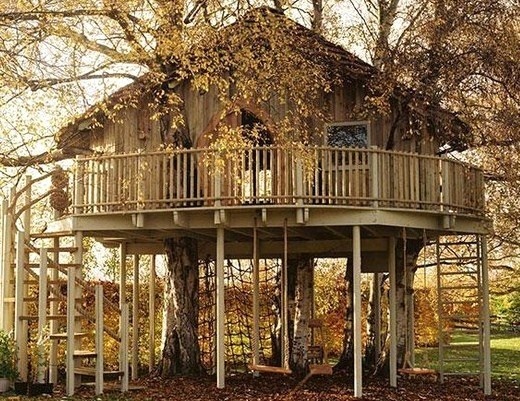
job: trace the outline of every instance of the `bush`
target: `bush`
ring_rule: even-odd
[[[0,330],[0,377],[8,379],[12,381],[18,378],[18,373],[16,364],[17,360],[17,348],[14,340],[10,334],[4,331]]]

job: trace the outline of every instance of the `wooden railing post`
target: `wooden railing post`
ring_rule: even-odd
[[[379,159],[378,161],[379,154],[377,151],[377,147],[373,146],[371,148],[370,157],[371,161],[370,166],[371,172],[370,170],[371,178],[371,193],[372,191],[371,198],[373,199],[372,204],[373,208],[377,208],[379,203],[379,179],[380,181],[379,172]]]
[[[441,211],[447,212],[450,210],[451,202],[451,191],[450,172],[451,168],[450,164],[444,155],[439,161],[441,168],[440,167],[441,173]]]
[[[81,156],[76,156],[76,165],[74,183],[74,192],[73,209],[73,213],[77,215],[81,214],[83,210],[83,206],[80,206],[85,204],[84,196],[85,190],[85,177],[84,162]]]

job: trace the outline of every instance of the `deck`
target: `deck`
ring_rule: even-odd
[[[231,239],[240,242],[251,241],[253,225],[263,226],[262,239],[281,239],[281,229],[285,224],[292,228],[292,237],[309,240],[338,240],[351,237],[351,226],[360,224],[374,238],[397,234],[402,227],[411,228],[410,236],[422,237],[424,230],[440,233],[487,233],[489,228],[485,213],[483,171],[473,166],[447,158],[381,150],[317,147],[289,149],[275,146],[221,151],[210,149],[185,149],[79,158],[75,161],[73,202],[65,218],[48,227],[53,230],[81,230],[91,236],[121,238],[138,241],[158,240],[170,236],[175,229],[179,235],[190,235],[211,241],[216,226],[224,224]]]

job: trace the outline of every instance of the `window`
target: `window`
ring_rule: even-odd
[[[327,146],[336,147],[345,147],[368,148],[370,141],[370,125],[368,121],[358,121],[354,122],[343,122],[330,124],[326,126],[326,142]]]

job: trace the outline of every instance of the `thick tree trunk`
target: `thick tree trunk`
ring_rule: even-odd
[[[396,255],[396,275],[397,287],[396,291],[397,305],[397,362],[399,368],[404,366],[406,362],[410,362],[413,345],[414,328],[413,325],[413,288],[417,257],[422,246],[422,240],[407,240],[406,247],[406,264],[403,260],[403,242],[398,240],[398,247]]]
[[[165,278],[162,347],[162,354],[157,373],[164,377],[168,377],[177,374],[197,374],[201,372],[200,350],[198,340],[198,310],[199,280],[197,246],[196,240],[186,237],[166,239],[164,243],[167,260],[167,269]]]
[[[354,350],[353,345],[353,290],[352,286],[353,282],[353,273],[352,258],[349,258],[347,262],[345,280],[346,295],[344,336],[343,341],[343,350],[338,362],[335,367],[335,370],[352,369],[354,358],[353,354]]]
[[[376,316],[377,313],[381,314],[380,301],[378,306],[374,303],[381,300],[376,297],[376,286],[379,286],[379,295],[381,292],[381,281],[378,273],[374,273],[370,285],[367,319],[367,342],[365,350],[365,361],[367,365],[373,368],[377,364],[379,357],[376,351],[376,337],[381,338],[381,333],[377,331],[381,328],[376,326],[376,319],[381,320],[381,316]]]
[[[310,339],[309,320],[312,316],[313,302],[313,259],[303,258],[294,261],[296,277],[295,283],[294,306],[294,332],[292,338],[291,369],[297,373],[301,373],[305,371],[307,367],[307,347]]]

